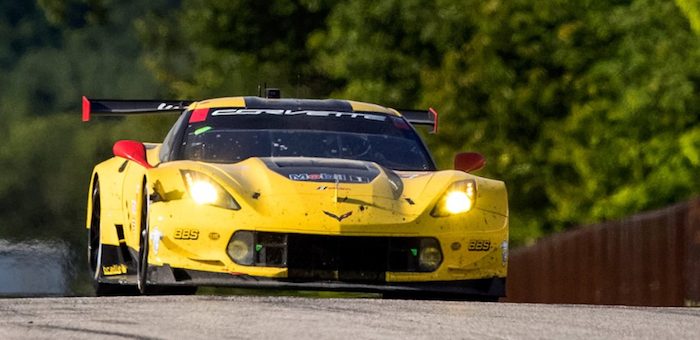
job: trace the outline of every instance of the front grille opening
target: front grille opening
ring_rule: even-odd
[[[255,259],[256,265],[260,266],[279,267],[283,267],[287,266],[287,234],[275,233],[256,233],[255,242],[255,251],[256,255]]]
[[[385,282],[386,272],[426,272],[419,266],[419,255],[424,238],[408,237],[371,237],[337,236],[254,232],[254,266],[287,267],[289,280],[333,280],[359,282]]]
[[[289,277],[307,279],[328,279],[344,281],[385,281],[385,273],[388,267],[387,262],[387,247],[388,243],[386,238],[323,236],[295,234],[291,234],[289,238],[288,259]]]

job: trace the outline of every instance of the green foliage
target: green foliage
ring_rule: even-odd
[[[259,84],[281,87],[285,96],[349,98],[398,107],[435,107],[441,114],[440,134],[426,136],[441,168],[451,167],[454,152],[473,149],[486,155],[489,165],[479,174],[505,180],[509,188],[513,242],[521,245],[544,234],[579,224],[612,219],[686,199],[699,193],[700,142],[699,111],[700,59],[697,0],[536,1],[532,0],[349,0],[333,2],[322,0],[231,1],[217,0],[158,0],[150,2],[93,0],[41,0],[37,3],[0,0],[0,69],[6,81],[0,83],[0,112],[5,121],[0,127],[5,142],[0,155],[0,235],[62,235],[76,242],[81,239],[86,187],[92,165],[109,156],[109,145],[121,137],[159,141],[171,119],[110,120],[82,125],[78,122],[79,96],[137,98],[168,96],[192,99],[256,93]]]
[[[141,38],[149,48],[145,56],[147,64],[159,79],[168,85],[179,96],[189,98],[202,98],[214,96],[229,96],[233,94],[257,94],[257,87],[266,83],[283,89],[285,93],[297,93],[301,96],[328,93],[325,88],[317,85],[317,75],[308,63],[310,57],[305,48],[308,33],[322,27],[328,6],[324,1],[302,1],[284,0],[269,2],[250,0],[185,0],[181,6],[167,10],[154,11],[137,22]]]
[[[4,80],[0,85],[0,115],[3,119],[0,129],[4,144],[0,151],[0,238],[62,238],[77,244],[84,241],[83,231],[86,192],[92,166],[110,156],[111,144],[118,139],[134,137],[159,141],[171,121],[149,120],[149,124],[112,120],[102,123],[81,124],[79,111],[81,94],[96,97],[157,97],[165,93],[139,61],[141,48],[132,25],[133,15],[148,6],[132,2],[113,8],[108,13],[94,1],[40,1],[41,9],[34,2],[0,0],[0,70]]]
[[[336,94],[397,105],[435,106],[442,114],[441,132],[429,141],[441,166],[450,166],[452,154],[459,149],[481,151],[490,162],[483,174],[505,180],[510,190],[512,237],[516,243],[528,242],[544,233],[579,224],[614,218],[681,200],[698,193],[698,183],[693,177],[696,141],[699,43],[674,3],[655,1],[580,2],[513,0],[509,1],[414,1],[353,1],[337,5],[329,17],[327,30],[315,34],[308,43],[316,52],[316,61],[330,77],[344,85]],[[414,18],[425,18],[419,26]]]
[[[637,1],[630,6],[620,6],[607,14],[610,30],[615,38],[604,40],[615,52],[597,57],[594,65],[574,81],[574,89],[584,90],[571,104],[569,113],[556,130],[549,130],[546,138],[555,148],[549,149],[548,162],[567,167],[567,181],[558,180],[559,172],[551,171],[547,191],[554,205],[547,214],[550,220],[561,225],[617,218],[639,211],[681,200],[697,193],[699,181],[692,175],[698,168],[691,163],[697,139],[698,111],[697,89],[700,78],[700,41],[688,31],[687,24],[674,5],[667,2]]]
[[[28,22],[21,20],[14,27],[25,33],[17,40],[0,40],[0,51],[13,51],[2,72],[6,74],[4,79],[13,86],[0,85],[0,111],[6,117],[39,116],[74,110],[79,107],[81,94],[96,97],[115,96],[138,97],[157,95],[162,92],[155,80],[138,60],[141,49],[133,28],[131,13],[144,10],[144,5],[134,4],[122,5],[119,11],[114,10],[97,24],[89,25],[89,18],[96,17],[95,11],[89,8],[102,8],[96,5],[91,7],[81,1],[66,2],[45,0],[40,3],[48,7],[48,16],[54,18],[55,26],[49,23],[40,9],[26,4],[23,9]],[[0,4],[5,3],[16,3],[8,0],[3,0]],[[61,10],[76,7],[72,10]]]
[[[84,241],[85,206],[92,167],[99,161],[111,157],[111,146],[117,139],[161,140],[165,136],[162,126],[174,123],[172,118],[153,119],[149,117],[122,119],[81,125],[76,114],[58,114],[39,119],[25,118],[12,122],[4,139],[4,146],[0,150],[0,167],[5,175],[0,177],[0,234],[4,238],[44,238],[59,237],[76,244]]]
[[[436,15],[444,17],[454,17],[454,8],[439,8],[437,3],[414,0],[401,0],[375,1],[362,0],[358,1],[345,1],[336,5],[327,20],[328,28],[314,33],[309,39],[309,47],[314,53],[314,62],[323,73],[342,86],[332,93],[335,97],[352,98],[394,106],[404,107],[416,104],[420,91],[420,75],[422,69],[439,64],[439,55],[438,44],[445,43],[452,33],[457,42],[462,39],[469,28],[462,27],[452,32],[438,20],[429,20]]]
[[[684,13],[687,17],[693,30],[698,34],[700,34],[700,0],[675,0],[677,5]]]

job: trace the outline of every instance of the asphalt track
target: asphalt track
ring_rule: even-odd
[[[700,339],[700,308],[653,308],[609,306],[557,305],[366,299],[344,299],[243,296],[155,296],[151,297],[110,297],[30,298],[0,299],[0,339],[75,339],[116,338],[127,339],[205,339],[228,338],[263,339],[272,338],[319,339],[410,338],[441,339],[445,338],[490,339],[596,339]]]

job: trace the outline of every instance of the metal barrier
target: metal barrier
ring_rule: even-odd
[[[507,294],[506,301],[513,302],[607,304],[655,306],[673,306],[696,305],[700,302],[700,198],[658,210],[640,214],[623,220],[603,223],[584,227],[554,235],[541,240],[532,246],[514,249],[510,255]]]

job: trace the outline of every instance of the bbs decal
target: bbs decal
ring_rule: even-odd
[[[468,247],[468,251],[489,251],[491,247],[491,245],[490,240],[470,240],[469,243]]]
[[[195,229],[191,229],[184,228],[180,229],[176,229],[174,234],[174,238],[180,240],[197,240],[199,236],[199,230]]]

